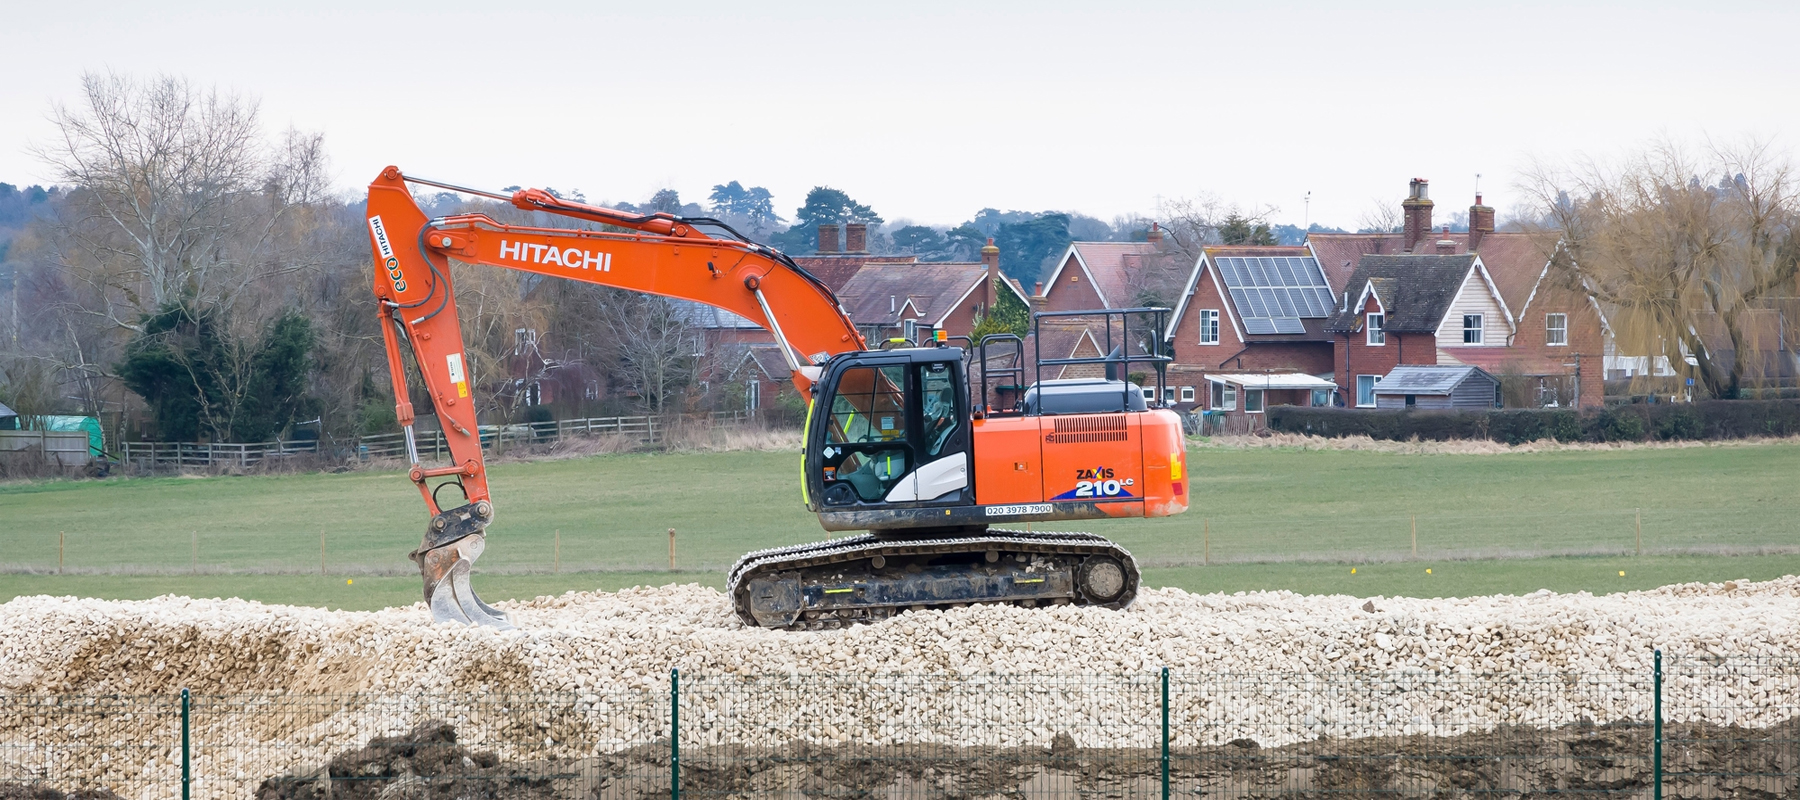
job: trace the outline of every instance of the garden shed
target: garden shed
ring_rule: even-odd
[[[1440,408],[1492,408],[1500,406],[1499,382],[1493,375],[1478,367],[1458,365],[1454,366],[1398,366],[1381,378],[1374,388],[1377,409]]]

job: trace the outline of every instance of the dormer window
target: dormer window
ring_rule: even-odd
[[[1483,344],[1483,314],[1467,314],[1462,316],[1463,322],[1463,344]]]
[[[1385,345],[1385,313],[1368,313],[1366,317],[1366,344],[1372,346]]]

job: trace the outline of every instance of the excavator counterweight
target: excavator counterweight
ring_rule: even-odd
[[[806,629],[878,620],[901,611],[977,603],[1128,605],[1137,591],[1138,571],[1128,552],[1097,535],[1029,530],[1041,522],[1170,515],[1187,509],[1184,445],[1175,414],[1148,405],[1141,388],[1122,378],[1132,363],[1152,363],[1160,372],[1164,355],[1125,356],[1123,346],[1104,358],[1033,358],[1038,368],[1105,369],[1107,379],[1039,380],[999,405],[987,402],[988,361],[983,344],[980,403],[971,389],[970,352],[943,344],[872,351],[828,287],[780,252],[742,237],[717,220],[634,214],[562,200],[540,189],[497,194],[407,176],[390,166],[370,185],[367,210],[379,313],[412,479],[431,514],[421,545],[411,555],[421,568],[426,602],[436,620],[508,628],[510,620],[475,594],[469,580],[494,517],[479,435],[473,366],[465,354],[448,262],[489,265],[704,303],[742,316],[769,330],[808,406],[802,492],[828,531],[867,531],[860,536],[750,553],[728,576],[734,606],[745,625]],[[510,225],[478,213],[428,219],[412,198],[409,182],[468,193],[603,228],[598,230]],[[449,447],[449,464],[426,466],[413,445],[415,418],[406,352]],[[1128,343],[1133,316],[1157,320],[1138,329],[1162,330],[1166,308],[1095,312],[1111,341],[1116,323]],[[990,529],[990,525],[1023,524],[1026,530]],[[440,506],[445,489],[459,502]]]

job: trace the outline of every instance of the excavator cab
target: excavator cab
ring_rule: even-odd
[[[939,347],[846,353],[831,360],[818,382],[808,423],[805,465],[808,506],[815,511],[851,512],[897,521],[903,518],[933,518],[937,509],[972,505],[968,392],[961,348]]]

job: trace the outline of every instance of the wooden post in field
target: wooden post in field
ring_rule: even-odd
[[[668,529],[669,555],[669,570],[672,572],[676,570],[676,531],[673,527]]]
[[[1203,565],[1210,565],[1210,520],[1203,520]]]
[[[1635,516],[1636,538],[1636,555],[1641,556],[1642,552],[1642,535],[1641,512],[1641,507],[1636,509]]]
[[[191,532],[191,572],[197,573],[197,529]]]
[[[326,575],[326,531],[322,528],[320,534],[320,572],[321,576]]]
[[[58,566],[58,575],[63,574],[64,567],[65,531],[59,531]]]
[[[556,529],[554,537],[553,568],[553,574],[560,574],[560,529]]]
[[[1412,557],[1416,559],[1418,554],[1417,547],[1417,536],[1416,513],[1411,516],[1411,543]]]

